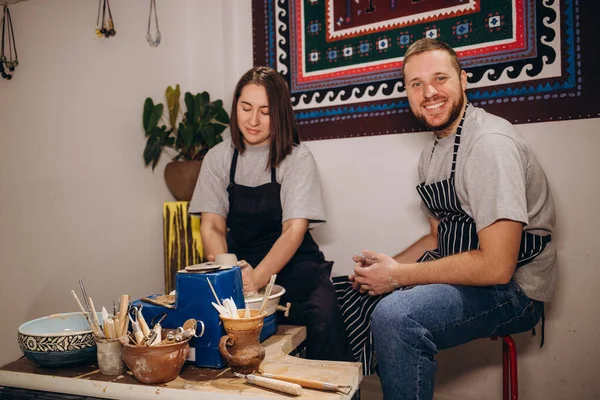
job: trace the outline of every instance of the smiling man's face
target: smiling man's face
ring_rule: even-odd
[[[458,125],[466,99],[464,92],[466,88],[466,74],[464,70],[459,73],[454,66],[449,54],[441,50],[434,50],[411,56],[404,67],[404,80],[411,109],[416,118],[428,128],[434,131],[438,137],[443,137],[453,133]]]

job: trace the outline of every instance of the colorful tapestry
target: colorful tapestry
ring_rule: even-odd
[[[593,40],[599,36],[597,17],[600,7],[597,1],[555,0],[253,0],[254,64],[272,66],[282,73],[289,83],[296,116],[304,140],[374,135],[416,131],[423,129],[411,114],[401,76],[401,69],[404,53],[410,44],[423,37],[438,38],[450,44],[457,52],[468,75],[468,96],[471,102],[514,123],[523,123],[596,117],[600,115],[600,107],[596,99],[600,84],[597,72],[600,64]]]

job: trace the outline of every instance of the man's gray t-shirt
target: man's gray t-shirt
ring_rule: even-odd
[[[555,222],[555,209],[549,186],[543,170],[529,146],[524,139],[508,121],[488,113],[480,108],[469,106],[467,110],[458,153],[455,177],[456,191],[463,210],[475,220],[477,232],[501,219],[507,219],[523,223],[523,230],[544,236],[553,233]],[[513,278],[531,299],[550,302],[554,290],[556,267],[556,247],[552,241],[542,253],[531,262],[516,270]],[[423,150],[419,163],[419,180],[428,184],[450,178],[455,134],[438,140],[432,153],[436,139]],[[427,210],[428,216],[433,217]]]
[[[302,218],[307,219],[312,223],[325,222],[325,216],[322,195],[320,178],[317,165],[309,149],[302,144],[293,147],[292,153],[287,156],[276,169],[276,181],[281,184],[280,198],[283,212],[282,222],[295,218]],[[189,213],[196,214],[204,212],[215,213],[226,218],[229,210],[229,201],[227,189],[230,177],[230,170],[234,148],[230,138],[210,149],[203,161],[198,181],[189,208]],[[238,156],[235,177],[235,183],[243,186],[254,187],[271,182],[271,170],[266,168],[270,149],[270,144],[260,146],[247,146],[244,153]]]

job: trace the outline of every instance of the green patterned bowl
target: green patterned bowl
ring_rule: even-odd
[[[96,362],[96,346],[93,334],[81,312],[69,313],[55,314],[29,321],[20,326],[18,330],[18,339],[19,345],[24,355],[38,365],[42,367],[54,368],[69,367]],[[102,316],[99,312],[97,317],[101,320]]]

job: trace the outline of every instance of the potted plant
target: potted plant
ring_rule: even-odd
[[[144,152],[144,159],[146,166],[151,164],[153,171],[156,166],[163,151],[166,147],[176,152],[171,161],[165,168],[165,179],[167,186],[176,199],[182,201],[187,201],[191,199],[203,159],[209,149],[222,141],[222,133],[229,125],[229,118],[221,100],[211,101],[208,93],[204,92],[193,95],[187,91],[184,96],[186,110],[180,118],[180,86],[176,85],[175,89],[169,86],[166,90],[166,97],[168,109],[168,119],[169,127],[163,124],[159,125],[163,117],[164,105],[161,103],[155,104],[151,98],[146,98],[143,111],[143,126],[147,140]]]

